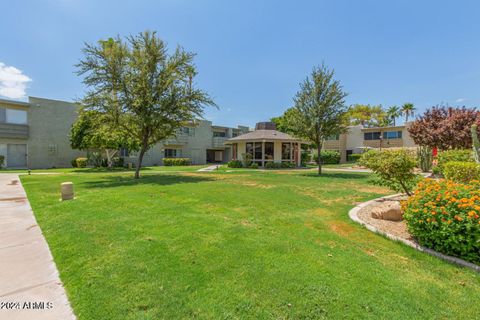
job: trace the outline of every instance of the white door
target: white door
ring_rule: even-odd
[[[7,165],[8,167],[12,167],[23,168],[27,166],[27,148],[26,144],[8,144],[7,149]]]

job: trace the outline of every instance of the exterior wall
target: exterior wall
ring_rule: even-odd
[[[364,143],[363,137],[362,126],[353,126],[349,127],[346,139],[346,150],[351,150],[354,152],[352,153],[357,153],[361,152],[361,151],[360,147],[364,146],[363,141]]]
[[[78,115],[78,105],[72,103],[61,101],[31,97],[29,98],[30,106],[28,112],[29,137],[28,142],[28,164],[29,168],[71,167],[70,161],[77,157],[86,156],[86,152],[74,150],[70,147],[69,136],[71,127]]]

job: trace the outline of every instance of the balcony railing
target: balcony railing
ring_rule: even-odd
[[[28,125],[16,124],[4,123],[0,123],[0,138],[6,138],[23,139],[27,139],[29,136],[29,127]]]
[[[225,147],[224,143],[230,138],[227,137],[213,137],[212,140],[212,147],[217,148],[221,148]]]
[[[172,137],[164,141],[164,144],[169,145],[186,144],[188,141],[188,137],[189,136],[180,134],[175,137]]]

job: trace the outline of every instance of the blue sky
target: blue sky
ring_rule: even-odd
[[[159,0],[155,1],[25,0],[12,1],[2,0],[0,26],[0,95],[18,98],[25,90],[27,95],[66,100],[73,100],[81,96],[85,89],[74,72],[74,64],[78,62],[84,42],[91,43],[111,36],[135,34],[147,29],[157,31],[159,36],[167,42],[172,50],[178,43],[186,49],[197,53],[196,62],[199,73],[197,85],[211,93],[221,110],[207,109],[206,117],[219,125],[250,125],[280,114],[291,104],[299,83],[308,75],[312,67],[324,62],[336,71],[336,76],[349,94],[347,103],[381,104],[387,106],[413,102],[420,112],[435,104],[478,106],[480,102],[480,2],[476,1],[293,1]]]

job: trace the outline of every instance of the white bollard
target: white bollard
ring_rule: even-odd
[[[74,194],[73,183],[71,182],[63,182],[65,183],[61,183],[61,197],[62,201],[74,199]]]

